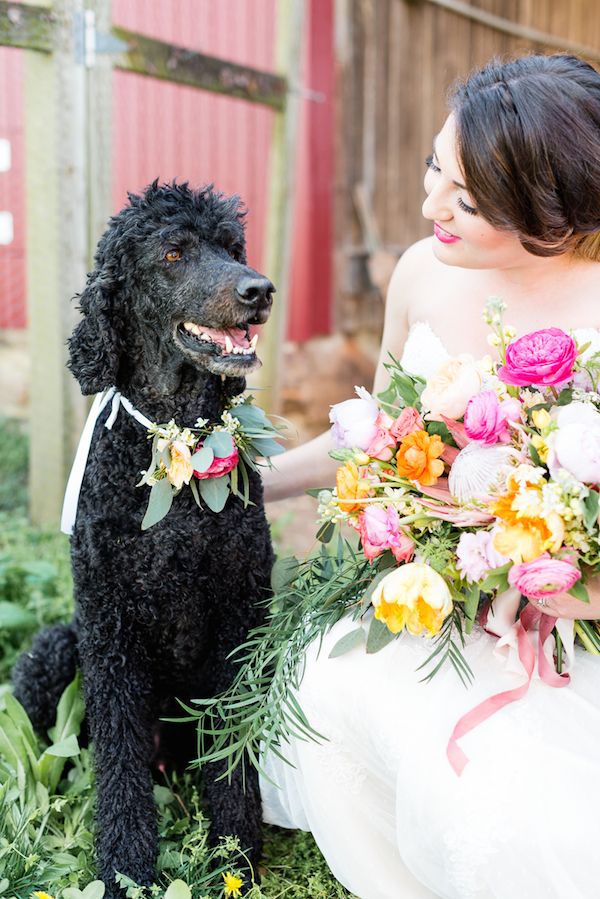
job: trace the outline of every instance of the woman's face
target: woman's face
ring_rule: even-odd
[[[434,221],[434,254],[444,263],[472,269],[498,269],[521,265],[532,258],[514,234],[496,229],[479,214],[472,199],[464,186],[464,178],[457,154],[455,121],[451,113],[434,142],[433,153],[429,160],[424,182],[427,197],[422,207],[424,218]]]

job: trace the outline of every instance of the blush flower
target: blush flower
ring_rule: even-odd
[[[494,534],[490,531],[478,531],[474,533],[462,532],[456,551],[457,561],[456,567],[463,575],[467,582],[471,583],[479,581],[484,577],[489,570],[500,567],[509,560],[497,551],[493,545]]]
[[[573,402],[559,409],[556,421],[557,428],[550,436],[549,442],[550,448],[548,459],[550,470],[554,471],[558,468],[563,468],[584,484],[600,484],[600,413],[589,403]]]
[[[332,424],[331,431],[334,443],[337,448],[357,448],[364,451],[375,437],[377,430],[376,420],[379,412],[377,404],[365,388],[355,388],[360,398],[347,400],[332,407],[328,418]]]
[[[520,403],[516,400],[510,400],[500,401],[496,393],[492,390],[486,390],[475,395],[469,400],[464,415],[464,422],[465,432],[470,439],[475,440],[489,446],[499,442],[507,444],[510,440],[510,434],[508,422],[519,420],[520,416]]]
[[[365,556],[371,562],[386,550],[391,549],[394,556],[398,562],[409,562],[414,553],[414,542],[405,534],[400,526],[398,514],[394,507],[390,506],[386,509],[376,505],[371,505],[359,513],[358,527]]]
[[[390,427],[393,423],[391,417],[384,412],[380,412],[375,420],[376,432],[369,445],[365,448],[365,453],[372,458],[384,461],[391,461],[397,444],[396,438],[390,434]]]
[[[581,572],[568,561],[551,558],[547,553],[533,561],[515,565],[511,569],[509,573],[509,583],[525,596],[529,598],[538,599],[568,591],[581,577]]]
[[[423,430],[424,426],[421,416],[417,409],[409,406],[404,408],[398,417],[392,423],[389,429],[391,435],[398,440],[417,430]]]
[[[519,386],[550,386],[563,383],[571,377],[578,350],[575,341],[559,328],[547,328],[530,333],[509,344],[506,350],[505,364],[498,369],[498,376],[504,383]]]
[[[427,564],[412,562],[401,566],[391,572],[380,581],[373,592],[372,601],[375,617],[384,623],[392,633],[398,633],[405,628],[412,634],[419,634],[425,631],[428,637],[439,633],[444,620],[451,613],[453,606],[450,591],[443,577]]]

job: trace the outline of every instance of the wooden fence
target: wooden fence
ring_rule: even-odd
[[[27,271],[27,300],[31,354],[30,447],[30,514],[35,523],[58,523],[65,482],[88,406],[66,369],[66,340],[74,325],[76,313],[69,299],[81,290],[92,261],[93,250],[111,212],[111,74],[113,67],[264,105],[276,111],[270,165],[265,268],[279,287],[281,297],[287,297],[293,198],[292,179],[295,162],[304,0],[278,0],[276,72],[264,72],[111,26],[110,0],[44,0],[0,1],[0,45],[25,50],[25,172]],[[275,385],[286,315],[285,304],[279,299],[268,334],[262,344],[263,384]],[[277,407],[275,388],[270,391],[270,408]]]
[[[424,159],[431,151],[432,139],[443,123],[446,114],[445,97],[452,82],[495,55],[509,55],[531,51],[556,52],[561,49],[579,53],[595,65],[600,59],[600,2],[596,0],[473,0],[469,3],[458,0],[339,0],[337,34],[339,105],[337,136],[336,233],[338,300],[338,320],[349,330],[371,332],[381,327],[383,308],[370,287],[364,262],[366,249],[355,205],[356,186],[362,184],[385,247],[397,254],[416,240],[431,233],[431,226],[422,217]]]

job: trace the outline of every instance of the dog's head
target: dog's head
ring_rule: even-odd
[[[141,196],[129,195],[129,205],[109,221],[109,226],[98,245],[94,270],[88,277],[87,287],[79,298],[83,318],[69,340],[70,367],[85,394],[94,393],[114,384],[122,387],[147,358],[167,368],[185,364],[217,374],[240,377],[261,365],[256,353],[256,337],[250,338],[250,326],[264,324],[270,313],[274,288],[270,281],[245,263],[244,212],[237,197],[227,198],[208,187],[194,192],[185,184],[160,185],[155,181]]]

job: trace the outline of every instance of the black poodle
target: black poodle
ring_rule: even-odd
[[[80,665],[83,674],[88,728],[94,748],[97,795],[97,856],[108,897],[118,897],[115,870],[145,885],[153,883],[157,846],[157,824],[151,771],[158,741],[161,757],[185,764],[196,756],[195,726],[159,723],[159,718],[183,713],[173,697],[186,701],[223,692],[236,672],[229,654],[263,618],[273,557],[259,477],[251,471],[250,506],[231,496],[221,514],[198,508],[188,487],[175,497],[169,514],[149,530],[140,530],[149,495],[147,486],[136,487],[141,471],[149,467],[151,448],[144,427],[122,407],[111,430],[104,427],[111,409],[106,407],[97,421],[80,494],[76,523],[71,540],[76,609],[73,623],[44,630],[18,662],[13,675],[15,693],[40,733],[53,724],[58,699]],[[95,267],[79,300],[84,317],[69,340],[70,368],[86,395],[114,386],[150,421],[193,427],[199,417],[218,422],[227,399],[245,389],[244,375],[259,366],[248,326],[265,323],[271,309],[273,284],[246,264],[243,216],[237,197],[226,198],[209,188],[194,192],[185,184],[159,185],[155,182],[111,220],[96,252]],[[256,771],[248,765],[244,785],[239,767],[230,782],[217,779],[224,770],[217,763],[203,779],[214,835],[236,834],[255,863],[261,851],[261,808]]]

